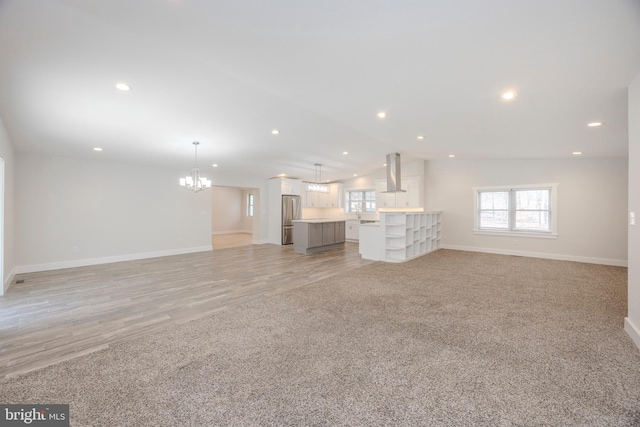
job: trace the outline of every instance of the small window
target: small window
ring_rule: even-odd
[[[247,197],[247,216],[249,217],[253,217],[254,215],[254,195],[252,194],[248,194]]]
[[[550,185],[488,188],[475,188],[474,193],[476,205],[475,232],[492,232],[506,234],[531,235],[545,237],[557,235],[556,196],[556,184],[548,184]]]
[[[375,196],[375,190],[359,190],[355,191],[346,191],[346,204],[345,211],[348,213],[376,213]]]

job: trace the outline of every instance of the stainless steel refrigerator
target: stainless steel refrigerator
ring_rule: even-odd
[[[286,195],[282,195],[282,245],[293,244],[293,220],[297,220],[301,219],[301,200],[300,196]]]

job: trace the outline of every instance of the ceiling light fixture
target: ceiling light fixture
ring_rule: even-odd
[[[117,89],[121,90],[122,91],[127,91],[131,90],[131,88],[128,84],[120,82],[115,85]]]
[[[453,158],[456,156],[453,154],[449,154],[448,156],[449,158]]]
[[[416,139],[423,140],[424,138],[424,136],[420,135],[416,137],[418,138]]]
[[[217,166],[218,168],[218,164],[214,164],[216,163],[212,164],[212,167],[216,168]]]
[[[386,117],[386,113],[383,111],[379,112],[378,111],[377,116],[378,118],[382,118],[381,119]]]
[[[354,178],[355,177],[359,176],[357,174],[353,174]]]
[[[102,152],[103,150],[102,148],[98,147],[94,147],[93,150],[97,152]]]
[[[603,125],[603,122],[591,122],[590,124],[589,122],[587,126],[592,127],[598,127]]]
[[[315,163],[315,182],[309,183],[307,185],[307,192],[328,193],[330,188],[325,184],[322,183],[322,177],[321,172],[322,164]]]
[[[506,92],[505,92],[501,95],[502,99],[507,100],[513,100],[517,95],[517,93],[513,91],[508,91]]]
[[[195,147],[195,163],[194,167],[191,172],[191,175],[184,178],[179,178],[180,185],[184,188],[196,192],[207,189],[211,187],[211,181],[206,178],[200,176],[199,169],[197,165],[197,148],[200,142],[194,141],[193,144]]]
[[[578,151],[575,151],[571,153],[574,155],[582,155],[582,152]]]
[[[349,153],[348,151],[345,151],[341,154],[346,155],[350,154]]]
[[[279,130],[275,129],[270,132],[274,135],[278,135],[280,132]]]

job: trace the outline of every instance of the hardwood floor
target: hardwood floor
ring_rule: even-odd
[[[222,249],[243,246],[251,245],[253,236],[252,233],[230,233],[226,234],[217,234],[212,235],[212,245],[213,249]]]
[[[39,368],[104,348],[162,328],[172,324],[186,322],[254,299],[300,286],[372,263],[360,258],[357,243],[347,243],[344,248],[306,255],[294,254],[292,246],[262,245],[250,245],[199,253],[18,275],[14,279],[25,283],[14,283],[6,295],[0,298],[0,378]]]

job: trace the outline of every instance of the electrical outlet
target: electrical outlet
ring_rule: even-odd
[[[630,212],[629,215],[629,225],[634,226],[635,224],[635,212]]]
[[[78,247],[76,246],[72,246],[71,251],[72,249],[72,253],[77,253],[78,251]]]

